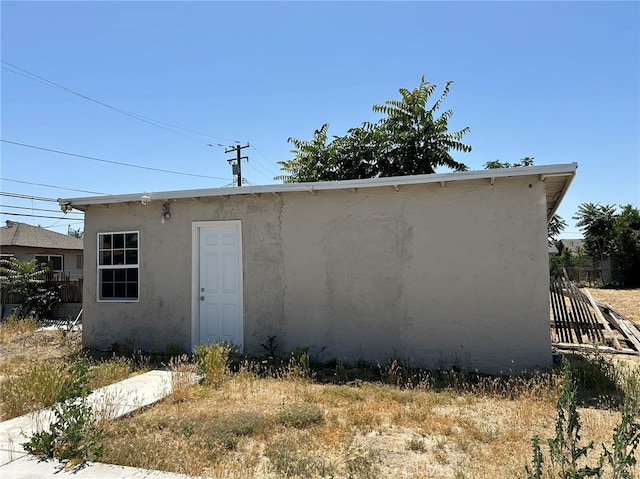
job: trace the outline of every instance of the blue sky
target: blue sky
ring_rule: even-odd
[[[472,128],[464,139],[474,150],[453,155],[474,170],[493,160],[514,162],[525,156],[534,156],[536,165],[579,162],[578,174],[558,213],[570,223],[563,237],[580,237],[571,219],[581,202],[640,205],[640,2],[182,2],[56,2],[2,1],[1,139],[123,163],[210,177],[204,178],[134,168],[65,155],[2,142],[1,191],[8,194],[48,198],[90,196],[80,190],[112,194],[218,187],[233,182],[224,148],[237,142],[250,142],[242,174],[252,184],[270,184],[279,172],[276,161],[291,159],[289,137],[307,139],[324,123],[330,123],[329,134],[342,135],[349,128],[380,118],[370,107],[399,97],[398,88],[416,88],[422,75],[441,89],[447,80],[455,81],[443,107],[454,111],[450,129]],[[66,233],[68,225],[81,229],[77,214],[61,219],[14,216],[7,213],[61,217],[56,203],[2,195],[0,220],[24,221]],[[108,105],[162,123],[162,129],[34,79],[25,71]],[[19,182],[57,186],[53,188]]]

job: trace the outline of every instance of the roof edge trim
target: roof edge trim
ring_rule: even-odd
[[[388,186],[396,188],[403,185],[407,185],[467,181],[472,180],[539,175],[541,179],[545,176],[561,176],[574,177],[578,164],[572,163],[510,168],[478,170],[460,172],[375,178],[352,180],[297,183],[234,187],[223,187],[204,189],[182,190],[158,192],[144,192],[128,194],[71,198],[59,198],[57,202],[61,205],[68,205],[78,209],[92,205],[108,204],[132,202],[141,202],[143,194],[150,196],[150,200],[161,200],[221,196],[249,195],[262,193],[317,192],[325,190],[356,189]]]

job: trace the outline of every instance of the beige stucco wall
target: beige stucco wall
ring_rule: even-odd
[[[497,179],[493,186],[486,180],[403,186],[398,193],[391,187],[351,190],[319,191],[316,196],[303,192],[177,200],[171,204],[171,220],[160,224],[161,201],[89,207],[85,222],[84,342],[87,347],[109,348],[113,342],[131,341],[141,349],[164,350],[169,344],[191,349],[192,221],[242,220],[242,231],[245,349],[260,354],[262,344],[273,334],[285,349],[308,345],[316,359],[332,359],[385,361],[390,355],[403,356],[425,366],[455,365],[497,373],[550,364],[551,358],[549,324],[545,186],[534,177]],[[138,303],[96,303],[96,233],[101,232],[139,230],[141,253],[141,297]]]

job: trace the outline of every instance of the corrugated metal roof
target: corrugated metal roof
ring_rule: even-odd
[[[39,227],[32,226],[24,223],[7,221],[5,226],[0,228],[0,247],[15,246],[56,249],[79,250],[83,249],[83,239],[58,233]]]
[[[445,187],[447,183],[476,180],[486,180],[492,184],[511,177],[523,177],[530,176],[545,182],[546,187],[547,213],[548,220],[553,216],[573,179],[578,165],[574,163],[524,167],[493,169],[450,173],[337,181],[299,183],[187,190],[156,192],[144,192],[131,194],[58,199],[60,206],[70,206],[83,212],[91,205],[104,205],[117,203],[140,202],[145,196],[147,201],[222,196],[227,197],[239,195],[255,195],[269,193],[278,195],[293,192],[308,192],[314,194],[328,190],[355,190],[363,188],[383,187],[387,186],[399,189],[404,185],[439,183]]]

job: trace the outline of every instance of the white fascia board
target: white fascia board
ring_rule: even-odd
[[[268,193],[307,192],[313,193],[319,191],[327,190],[356,189],[388,186],[397,188],[403,185],[438,183],[444,183],[485,179],[528,176],[574,176],[578,165],[573,163],[511,168],[491,169],[448,173],[362,179],[352,180],[297,183],[203,189],[169,191],[161,192],[143,192],[130,194],[57,199],[60,205],[68,205],[81,210],[86,206],[134,202],[140,202],[145,195],[150,197],[149,201],[207,197],[245,195]]]

